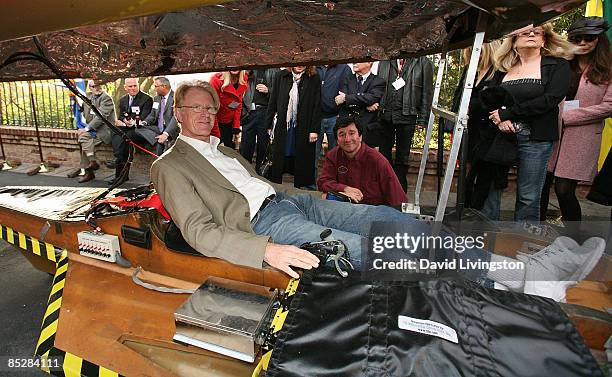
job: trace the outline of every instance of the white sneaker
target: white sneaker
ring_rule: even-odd
[[[565,299],[565,291],[568,287],[585,278],[595,267],[602,255],[605,248],[605,242],[602,238],[594,237],[587,240],[581,246],[571,238],[565,237],[558,237],[551,245],[532,255],[522,254],[517,255],[517,259],[525,263],[525,276],[524,293],[532,294],[552,298],[558,301]]]

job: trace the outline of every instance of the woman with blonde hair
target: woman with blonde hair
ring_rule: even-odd
[[[501,41],[493,41],[483,44],[477,68],[476,78],[469,105],[468,116],[468,152],[467,157],[468,167],[465,202],[467,207],[481,210],[488,195],[489,189],[493,181],[498,181],[498,177],[504,178],[507,174],[507,168],[488,162],[483,159],[491,144],[491,140],[494,136],[495,132],[488,118],[489,114],[479,98],[481,91],[488,86],[496,71],[493,58],[495,52],[501,45]],[[458,111],[461,94],[464,84],[467,67],[471,53],[471,48],[466,48],[462,59],[467,63],[454,95],[453,104],[454,111]],[[504,188],[505,181],[495,185]]]
[[[220,100],[220,106],[215,125],[211,134],[220,138],[222,143],[227,147],[235,148],[240,130],[240,122],[242,107],[242,100],[248,86],[247,83],[248,79],[246,70],[239,71],[227,71],[218,73],[210,78],[210,82],[216,90]]]
[[[503,106],[490,112],[489,119],[504,133],[515,135],[518,158],[518,164],[515,211],[514,217],[515,221],[539,221],[540,197],[545,180],[548,161],[552,151],[553,142],[559,139],[559,104],[565,97],[569,86],[570,68],[567,60],[573,57],[573,49],[569,43],[553,31],[551,24],[545,24],[520,31],[507,37],[494,55],[495,66],[498,71],[492,81],[493,84],[501,86],[513,100],[507,107]],[[492,187],[485,205],[488,213],[498,214],[502,190]]]

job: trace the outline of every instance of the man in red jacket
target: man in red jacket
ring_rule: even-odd
[[[345,193],[353,202],[376,205],[384,204],[397,206],[406,201],[406,196],[397,177],[388,161],[379,152],[362,142],[362,127],[355,115],[338,119],[335,128],[335,132],[338,145],[327,153],[321,174],[317,182],[319,190],[325,192],[333,191]]]

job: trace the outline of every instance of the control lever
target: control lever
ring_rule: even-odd
[[[326,229],[321,232],[320,237],[322,241],[306,243],[301,245],[301,248],[307,250],[317,256],[323,264],[333,260],[336,270],[342,277],[346,278],[348,275],[347,269],[354,269],[354,267],[350,261],[350,257],[347,246],[341,241],[333,238],[331,229]]]

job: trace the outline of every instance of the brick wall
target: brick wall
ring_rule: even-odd
[[[39,131],[43,156],[44,160],[58,163],[64,166],[71,166],[78,167],[80,159],[79,148],[76,130],[40,128]],[[5,154],[7,159],[18,159],[26,163],[36,163],[40,162],[40,157],[35,128],[29,127],[3,126],[0,127]],[[137,151],[134,160],[133,169],[148,171],[150,164],[154,161],[153,157]],[[112,149],[110,145],[103,145],[97,148],[97,157],[99,161],[104,161],[113,159]]]

